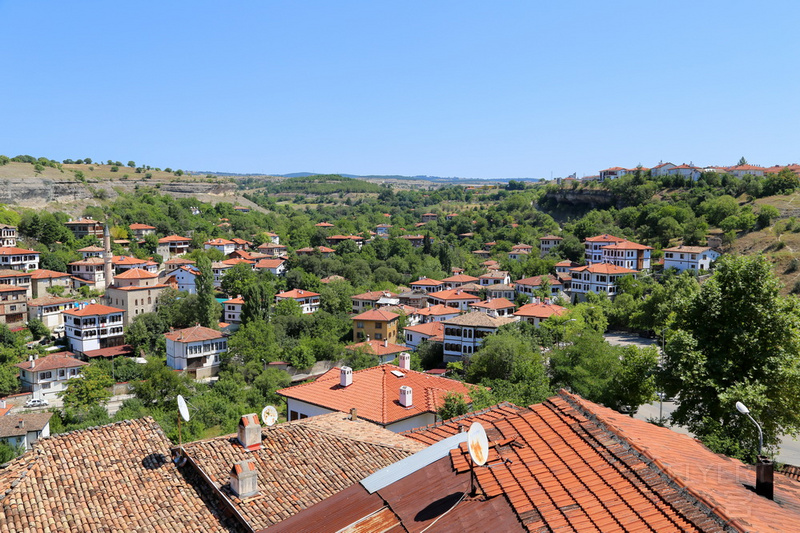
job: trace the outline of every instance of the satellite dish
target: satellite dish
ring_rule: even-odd
[[[188,422],[190,418],[188,407],[186,402],[182,395],[177,395],[177,401],[179,412],[181,416],[184,420]]]
[[[485,464],[488,458],[488,438],[482,425],[475,421],[470,427],[468,434],[468,447],[471,459],[476,465],[481,466]]]
[[[264,407],[261,413],[261,418],[263,422],[266,426],[272,426],[277,422],[278,418],[278,413],[275,407],[269,405]]]

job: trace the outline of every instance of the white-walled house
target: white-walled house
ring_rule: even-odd
[[[717,259],[721,254],[715,250],[709,247],[693,246],[680,246],[664,249],[664,269],[674,268],[681,272],[688,270],[693,270],[701,272],[710,270],[711,263]]]
[[[602,248],[603,254],[603,262],[626,268],[633,270],[646,270],[650,269],[651,263],[651,252],[654,248],[630,241],[626,240],[608,245]]]
[[[29,320],[38,319],[42,321],[51,331],[59,330],[64,331],[64,318],[63,311],[75,308],[79,305],[75,299],[52,296],[49,295],[44,297],[28,300],[27,310]]]
[[[233,252],[236,248],[236,243],[231,240],[220,238],[216,238],[205,242],[203,247],[207,250],[211,248],[214,248],[220,251],[226,256]]]
[[[32,449],[33,445],[41,438],[50,437],[50,431],[49,422],[53,414],[49,412],[40,412],[38,413],[29,413],[10,415],[0,417],[0,442],[3,442],[14,448],[18,447],[27,451]]]
[[[472,354],[478,350],[484,338],[489,335],[496,332],[502,325],[516,321],[516,318],[505,317],[501,318],[495,318],[479,311],[475,311],[444,321],[444,362],[454,362],[469,358]]]
[[[436,409],[441,406],[447,393],[463,394],[467,402],[471,402],[468,386],[462,382],[411,370],[406,366],[395,366],[388,363],[353,372],[349,367],[334,367],[314,381],[278,390],[277,394],[287,398],[287,412],[289,421],[334,412],[350,413],[351,409],[355,409],[358,417],[374,423],[395,432],[400,432],[425,426],[437,421]]]
[[[24,249],[13,246],[4,246],[0,248],[0,269],[27,270],[35,270],[39,268],[40,252],[32,250]]]
[[[291,290],[278,293],[275,297],[277,303],[286,299],[292,299],[300,304],[303,314],[310,314],[316,311],[320,308],[320,294],[318,293],[296,289]]]
[[[201,275],[199,269],[193,265],[186,265],[188,266],[183,266],[174,271],[174,275],[178,290],[182,292],[186,292],[190,294],[196,294],[197,291],[196,286],[196,280],[197,276]]]
[[[222,301],[223,311],[223,322],[234,324],[239,324],[242,322],[241,315],[244,301],[240,295],[235,298],[232,298],[223,302]]]
[[[558,305],[553,304],[547,299],[543,302],[538,299],[534,302],[521,306],[517,311],[513,313],[519,320],[527,322],[538,328],[544,320],[552,316],[559,316],[566,313],[568,309]]]
[[[472,294],[461,289],[451,289],[433,292],[428,294],[428,301],[431,306],[442,305],[463,311],[467,311],[470,304],[477,303],[481,301],[479,297]]]
[[[444,337],[444,322],[436,321],[410,326],[404,327],[404,332],[405,344],[410,348],[415,351],[423,341],[443,343]]]
[[[588,238],[584,240],[585,255],[586,264],[604,263],[603,254],[603,248],[611,244],[625,241],[626,239],[607,234],[604,234]]]
[[[5,224],[0,224],[0,247],[15,247],[17,243],[17,227]]]
[[[59,393],[64,392],[68,379],[80,377],[81,368],[89,364],[75,358],[71,352],[59,352],[40,358],[34,354],[29,360],[15,365],[19,370],[20,383],[23,391],[32,393],[33,398],[51,401],[56,398]]]
[[[563,283],[557,276],[549,275],[543,275],[520,279],[515,282],[515,288],[517,295],[526,295],[529,299],[534,297],[534,291],[539,290],[545,282],[549,285],[549,297],[566,297]]]
[[[563,239],[564,238],[550,234],[540,238],[540,257],[544,257],[554,248],[560,244]]]
[[[124,345],[123,320],[124,311],[118,308],[97,304],[89,304],[88,306],[63,311],[66,337],[71,350],[77,353],[84,354],[95,350]]]
[[[254,270],[267,270],[271,273],[276,276],[282,276],[286,273],[286,269],[285,260],[281,258],[275,259],[261,259],[256,262],[254,266]]]
[[[193,327],[168,332],[164,335],[166,339],[167,366],[176,370],[188,371],[194,375],[196,379],[211,377],[218,373],[221,355],[227,352],[227,340],[222,332],[197,325]]]
[[[571,291],[573,299],[577,300],[581,300],[585,299],[585,295],[590,292],[597,293],[606,292],[608,296],[613,298],[617,292],[616,282],[620,278],[626,275],[631,275],[635,277],[638,273],[637,271],[606,263],[601,264],[594,264],[571,269]]]

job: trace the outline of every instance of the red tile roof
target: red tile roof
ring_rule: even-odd
[[[712,250],[712,247],[694,246],[676,246],[678,247],[666,248],[662,250],[665,252],[692,253],[698,254]]]
[[[119,356],[131,356],[135,354],[132,346],[127,344],[119,345],[95,350],[91,350],[84,352],[84,355],[89,358],[111,358]]]
[[[593,273],[615,275],[633,274],[639,272],[637,271],[617,266],[610,263],[597,263],[599,264],[594,264],[571,269],[570,270],[575,272],[586,271]]]
[[[432,337],[436,337],[443,336],[444,332],[444,324],[440,321],[432,321],[434,322],[429,322],[412,326],[406,326],[403,331],[409,332],[409,331]]]
[[[29,299],[27,303],[28,307],[33,307],[53,305],[57,305],[76,302],[76,300],[70,298],[51,296],[46,296],[34,299]]]
[[[593,237],[588,238],[583,242],[621,242],[627,240],[622,238],[616,237],[612,235],[607,234],[603,234]]]
[[[134,223],[129,225],[130,230],[144,230],[157,229],[154,227],[149,225],[138,223]]]
[[[348,413],[352,407],[357,408],[358,416],[365,419],[385,426],[398,421],[425,413],[434,413],[442,404],[444,396],[449,392],[464,394],[469,401],[469,387],[464,383],[446,378],[429,375],[411,370],[403,370],[391,364],[384,364],[353,372],[351,385],[343,387],[339,384],[340,376],[340,369],[335,367],[319,377],[316,381],[278,390],[277,394],[334,410]],[[399,404],[399,389],[402,384],[411,387],[413,392],[413,405],[407,409]],[[403,377],[396,377],[391,371],[402,372]]]
[[[469,283],[478,281],[480,279],[475,277],[463,274],[457,274],[443,279],[442,282],[449,283]]]
[[[470,304],[470,308],[492,309],[493,310],[513,308],[516,307],[514,303],[505,298],[496,298],[491,300],[483,301],[478,303]]]
[[[223,338],[223,334],[219,331],[208,328],[198,325],[196,326],[179,330],[172,331],[164,334],[165,337],[170,340],[180,342],[194,342],[219,339]]]
[[[146,531],[159,532],[178,531],[229,532],[240,526],[225,516],[209,490],[198,491],[170,461],[172,444],[151,417],[54,435],[38,441],[34,449],[11,461],[0,473],[0,532],[42,531]]]
[[[540,240],[563,240],[563,238],[561,237],[550,234],[540,238]]]
[[[146,265],[150,266],[157,265],[157,263],[151,260],[145,259],[139,259],[135,257],[129,256],[115,256],[111,258],[113,264],[119,266],[142,265]]]
[[[514,314],[514,316],[523,317],[528,317],[544,319],[554,315],[559,316],[565,314],[569,309],[557,305],[541,303],[530,303],[520,307]]]
[[[449,289],[430,293],[429,297],[445,301],[458,301],[463,300],[476,301],[480,301],[480,298],[461,289]]]
[[[221,238],[216,238],[205,242],[204,245],[215,246],[221,246],[237,244],[233,241]]]
[[[516,285],[523,285],[536,287],[541,286],[545,279],[551,286],[558,285],[562,285],[562,282],[556,277],[549,274],[545,275],[535,276],[518,280],[516,281]]]
[[[352,296],[351,295],[351,300],[356,300],[377,301],[382,298],[398,298],[397,294],[387,291],[372,291]]]
[[[0,247],[0,255],[28,255],[33,254],[38,256],[41,253],[33,250],[24,249],[16,247]]]
[[[191,240],[190,238],[179,236],[174,234],[160,239],[158,241],[159,243],[180,242],[190,242]]]
[[[373,354],[382,358],[393,354],[397,354],[411,350],[408,346],[391,343],[385,340],[370,340],[346,346],[346,348],[352,351],[363,350],[367,353]]]
[[[419,428],[402,432],[399,434],[427,445],[433,444],[451,436],[467,430],[473,422],[479,422],[483,425],[511,417],[520,413],[529,411],[529,409],[519,407],[509,402],[504,402],[485,409],[471,412],[440,422]]]
[[[603,250],[652,250],[654,248],[627,240],[623,240],[603,247]]]
[[[31,368],[31,361],[27,361],[13,365],[19,368],[26,370],[43,371],[53,370],[63,368],[74,368],[88,365],[89,364],[74,358],[72,352],[65,351],[51,354],[47,356],[38,358],[33,361],[33,368]]]
[[[277,268],[284,263],[284,259],[261,259],[255,263],[255,268],[264,269],[272,269]]]
[[[310,291],[295,289],[291,290],[285,291],[277,294],[276,297],[285,298],[298,299],[319,296],[321,294]]]
[[[418,310],[417,314],[424,316],[439,316],[455,314],[460,314],[460,310],[456,308],[446,306],[441,304],[437,304],[429,307]]]
[[[352,320],[368,321],[387,322],[398,319],[399,315],[380,309],[372,309],[352,317]]]
[[[239,296],[235,298],[232,298],[221,303],[226,304],[237,304],[242,305],[245,303],[242,297],[240,296]]]
[[[124,313],[123,309],[97,304],[91,304],[79,309],[72,309],[63,311],[63,314],[74,316],[84,317],[88,316],[107,315],[117,313]]]
[[[428,278],[424,278],[410,283],[411,286],[438,286],[444,283],[441,281]]]
[[[157,278],[158,274],[150,272],[140,268],[133,268],[121,273],[114,276],[114,279],[148,279]]]
[[[105,249],[99,246],[92,245],[76,250],[79,252],[103,252],[104,250]]]

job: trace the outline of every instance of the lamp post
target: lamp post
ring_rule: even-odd
[[[749,410],[742,402],[738,401],[736,403],[736,409],[741,413],[747,416],[757,428],[759,433],[759,439],[758,456],[761,456],[763,444],[763,433],[761,427],[750,414]]]

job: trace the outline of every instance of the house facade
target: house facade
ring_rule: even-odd
[[[129,325],[135,317],[141,314],[155,311],[158,297],[168,285],[158,283],[158,275],[141,269],[131,269],[115,276],[113,284],[106,288],[104,299],[107,305],[122,309],[124,313],[124,326]]]
[[[157,252],[165,261],[178,256],[186,254],[189,250],[192,239],[174,234],[169,236],[159,239],[157,248]]]
[[[613,298],[617,292],[616,282],[620,278],[627,275],[631,275],[635,277],[638,273],[637,271],[606,263],[604,264],[595,264],[571,269],[571,292],[573,300],[582,301],[585,299],[587,293],[592,292],[598,294],[602,292],[607,293],[609,297]]]
[[[11,246],[0,247],[0,269],[9,269],[26,271],[31,270],[35,270],[39,268],[40,252]]]
[[[64,318],[63,311],[76,308],[78,304],[74,299],[58,297],[48,295],[44,297],[28,300],[27,304],[28,312],[28,320],[37,319],[41,320],[52,332],[64,332]]]
[[[75,358],[71,352],[59,352],[43,357],[33,355],[26,361],[15,365],[19,370],[20,385],[23,391],[32,393],[32,398],[50,401],[57,398],[58,394],[65,391],[68,379],[80,377],[81,369],[89,364]]]
[[[71,230],[77,240],[78,240],[89,235],[102,239],[104,235],[104,225],[90,217],[85,217],[74,220],[70,220],[64,224]]]
[[[540,257],[543,257],[549,254],[551,250],[560,244],[563,239],[562,237],[556,236],[551,234],[540,238]]]
[[[20,287],[4,285],[0,285],[0,323],[5,324],[11,328],[13,328],[24,325],[27,319],[27,292],[24,287]]]
[[[223,308],[223,321],[232,324],[240,324],[242,321],[241,317],[244,301],[240,295],[235,298],[232,298],[223,302],[222,304]]]
[[[404,327],[404,336],[405,344],[411,349],[416,351],[422,342],[426,341],[431,342],[437,342],[442,343],[444,339],[444,324],[440,321],[436,321],[410,326]]]
[[[196,380],[211,377],[218,374],[221,356],[227,351],[227,340],[221,332],[198,325],[193,327],[174,331],[164,334],[166,341],[167,365],[176,370],[186,371],[194,375]]]
[[[91,351],[124,345],[123,323],[124,319],[124,310],[117,308],[99,304],[90,304],[81,308],[70,309],[63,311],[64,317],[66,338],[71,351],[84,355]]]
[[[515,321],[515,318],[495,318],[481,312],[474,311],[466,314],[444,321],[443,353],[445,362],[454,362],[469,358],[473,353],[479,349],[485,337],[495,332],[503,325]]]
[[[5,224],[0,224],[0,247],[16,247],[17,243],[17,227]]]
[[[664,249],[664,269],[674,268],[681,272],[688,270],[693,270],[697,272],[702,272],[710,270],[711,263],[717,259],[721,254],[712,248],[708,247],[694,246],[679,246]]]
[[[320,309],[320,294],[315,292],[296,289],[291,290],[282,292],[276,295],[276,303],[286,299],[291,299],[297,302],[300,306],[303,314],[310,314]]]
[[[371,309],[353,317],[353,341],[359,341],[368,340],[387,341],[390,343],[396,343],[398,335],[398,328],[400,315],[379,309]]]

